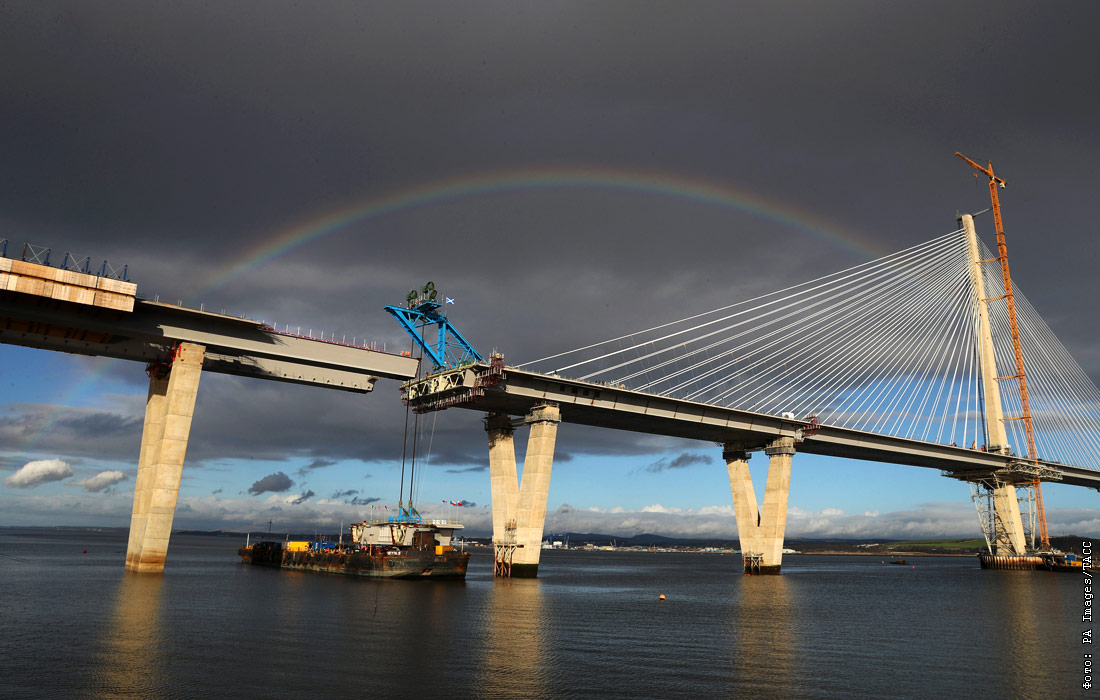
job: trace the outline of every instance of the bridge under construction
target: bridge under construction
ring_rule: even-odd
[[[401,386],[405,403],[418,413],[457,407],[486,412],[497,574],[519,576],[537,574],[558,422],[568,422],[718,443],[726,463],[746,573],[780,572],[793,458],[798,452],[929,468],[969,483],[989,550],[981,562],[986,568],[1035,568],[1050,551],[1041,487],[1044,481],[1100,489],[1100,393],[1011,283],[997,191],[1004,183],[991,170],[957,154],[989,179],[997,242],[995,255],[978,240],[973,215],[960,216],[958,230],[922,245],[779,292],[516,366],[505,366],[502,357],[465,356],[456,363],[435,358],[436,372]],[[749,469],[750,456],[760,451],[768,459],[763,503],[757,500]],[[530,427],[521,481],[518,474],[512,433],[522,424]],[[438,318],[440,345],[447,330]],[[410,297],[410,310],[423,301]]]
[[[404,306],[386,307],[436,367],[422,378],[419,359],[277,331],[261,322],[138,298],[136,286],[104,265],[97,273],[79,265],[52,267],[33,250],[20,261],[0,255],[0,343],[143,362],[150,377],[126,563],[136,572],[163,571],[200,376],[203,370],[359,393],[370,392],[378,378],[400,379],[404,403],[417,413],[460,407],[486,413],[496,575],[537,575],[558,426],[560,421],[716,443],[726,464],[745,570],[750,573],[780,573],[793,461],[798,452],[929,468],[969,483],[989,552],[981,561],[991,568],[1030,567],[1050,552],[1041,484],[1055,482],[1100,490],[1100,392],[1011,281],[997,191],[1004,183],[991,169],[960,156],[989,181],[998,252],[980,243],[972,215],[961,216],[957,230],[893,254],[773,293],[509,367],[498,353],[485,359],[450,323],[433,284],[410,293]],[[763,502],[756,497],[748,461],[759,452],[768,460]],[[521,479],[517,468],[514,433],[521,425],[530,428]]]

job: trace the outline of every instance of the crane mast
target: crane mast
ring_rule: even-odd
[[[989,161],[984,167],[957,151],[955,155],[966,162],[977,171],[987,176],[997,240],[998,257],[1001,267],[1005,293],[1003,297],[1006,302],[1015,358],[1016,374],[1004,377],[997,377],[997,381],[1016,379],[1018,384],[1022,415],[1003,420],[1023,420],[1027,444],[1027,457],[1038,467],[1038,458],[1035,442],[1024,366],[1017,321],[1014,298],[998,194],[997,189],[1005,187],[1005,181],[994,174],[993,167]],[[1050,545],[1041,488],[1041,480],[1036,476],[1030,485],[1035,495],[1036,513],[1040,534],[1042,551],[1050,550]]]

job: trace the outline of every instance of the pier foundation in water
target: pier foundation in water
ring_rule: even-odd
[[[980,565],[982,569],[1001,570],[1038,570],[1043,564],[1043,560],[1041,557],[1032,555],[996,555],[984,554],[979,556]]]
[[[763,506],[758,506],[748,466],[750,455],[742,443],[726,443],[723,455],[727,465],[745,573],[750,574],[780,574],[781,567],[792,463],[795,447],[794,438],[781,437],[768,444],[765,449],[769,461]]]
[[[557,430],[560,414],[557,405],[547,404],[534,407],[524,420],[530,427],[521,484],[518,478],[511,419],[505,414],[495,413],[488,416],[486,423],[489,441],[494,554],[494,576],[509,577],[537,577]]]
[[[149,368],[150,381],[126,558],[126,570],[138,573],[162,573],[170,536],[205,352],[205,346],[192,343],[180,343],[170,361],[151,364]]]

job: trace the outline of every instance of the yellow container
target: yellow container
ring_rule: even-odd
[[[284,550],[292,552],[297,552],[308,551],[309,547],[309,541],[288,541],[284,546]]]

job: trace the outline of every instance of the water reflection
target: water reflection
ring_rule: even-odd
[[[782,576],[744,576],[741,582],[739,599],[732,608],[732,641],[734,645],[732,661],[732,686],[735,695],[764,698],[785,696],[784,689],[789,689],[792,676],[794,655],[793,649],[796,612],[791,600],[790,583]]]
[[[1044,656],[1035,652],[1037,645],[1043,644],[1044,631],[1040,622],[1040,615],[1052,620],[1063,620],[1062,614],[1050,604],[1058,600],[1057,590],[1050,590],[1050,584],[1057,583],[1052,576],[1039,572],[993,572],[998,578],[998,614],[993,617],[998,624],[993,627],[992,642],[997,647],[993,657],[1002,660],[1007,688],[1012,687],[1019,697],[1039,697],[1046,694],[1044,684]]]
[[[539,578],[529,579],[507,579],[495,581],[489,598],[484,628],[485,654],[480,685],[483,691],[480,695],[497,698],[528,698],[545,696],[547,688],[546,641],[544,637],[547,624]]]
[[[128,698],[145,698],[161,696],[160,657],[163,647],[161,624],[161,604],[163,577],[127,573],[122,575],[116,595],[113,617],[100,641],[101,655],[93,675],[94,685],[92,697],[105,699]]]

